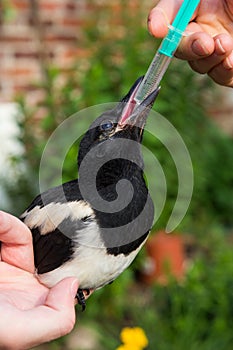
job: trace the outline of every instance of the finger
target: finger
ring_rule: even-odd
[[[177,12],[182,2],[182,0],[174,1],[176,0],[160,0],[158,4],[150,11],[148,18],[148,29],[150,33],[156,37],[160,37],[158,38],[164,37],[167,33],[168,29],[168,25],[171,24],[172,20],[174,19]]]
[[[18,348],[32,348],[32,347],[52,340],[68,334],[73,328],[75,323],[75,311],[74,300],[78,287],[78,281],[74,278],[70,277],[63,280],[52,288],[51,288],[46,300],[45,305],[39,306],[33,309],[26,311],[20,311],[20,321],[14,332],[9,341],[14,342],[18,339],[22,339],[22,335],[24,335],[23,341],[24,345]]]
[[[208,74],[215,82],[221,85],[227,86],[229,87],[233,87],[233,53],[231,53],[225,60],[211,70]]]
[[[167,33],[168,29],[168,25],[171,24],[175,17],[183,1],[181,0],[160,0],[156,6],[151,10],[148,16],[148,29],[150,33],[156,37],[160,37],[158,38],[164,37]],[[196,17],[197,10],[193,13],[192,19]]]
[[[183,37],[179,46],[175,54],[176,57],[182,59],[190,61],[199,59],[207,57],[213,54],[215,47],[215,43],[213,38],[208,34],[206,32],[198,31],[199,27],[197,24],[193,23],[188,26],[187,31],[187,32],[191,32],[192,34]]]
[[[20,220],[13,216],[0,210],[0,241],[2,242],[1,251],[1,260],[12,265],[20,268],[30,272],[34,272],[34,263],[32,241],[32,236],[30,231]]]
[[[229,36],[225,34],[219,34],[221,35],[217,35],[214,39],[215,46],[213,54],[208,57],[202,59],[196,60],[195,60],[189,62],[192,69],[199,73],[203,74],[208,73],[215,67],[217,66],[227,58],[232,51],[233,49],[233,39]]]

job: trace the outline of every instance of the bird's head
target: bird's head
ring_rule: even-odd
[[[114,158],[125,158],[125,157],[129,151],[130,144],[134,151],[130,152],[130,154],[135,154],[135,158],[138,154],[142,140],[144,127],[150,110],[154,103],[159,91],[159,89],[152,92],[140,105],[136,105],[134,101],[134,97],[144,77],[140,77],[133,85],[125,97],[111,110],[105,112],[93,122],[85,134],[80,143],[78,158],[78,167],[86,155],[91,151],[93,159],[102,157],[108,159],[112,156]],[[137,141],[132,143],[120,142],[125,140]]]
[[[151,93],[140,105],[136,105],[134,101],[134,97],[141,83],[143,78],[139,78],[132,87],[126,96],[112,109],[105,112],[94,121],[81,140],[78,157],[79,187],[83,197],[95,210],[95,214],[101,227],[102,237],[107,247],[118,247],[123,244],[122,236],[124,236],[124,242],[133,242],[146,233],[151,228],[153,220],[153,207],[144,178],[144,174],[143,170],[144,166],[141,150],[141,143],[145,124],[150,110],[158,94],[158,90]],[[128,229],[121,230],[126,225]]]

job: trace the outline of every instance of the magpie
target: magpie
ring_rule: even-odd
[[[32,202],[20,218],[32,231],[35,268],[35,275],[43,285],[51,287],[64,278],[70,276],[76,276],[79,281],[79,287],[76,298],[84,311],[86,304],[85,298],[91,290],[95,290],[112,282],[128,267],[144,244],[152,226],[154,214],[154,207],[144,178],[141,145],[145,123],[150,110],[158,94],[158,89],[151,93],[139,106],[134,103],[134,96],[143,78],[142,76],[134,84],[128,93],[113,109],[106,111],[93,122],[82,138],[80,143],[77,161],[79,176],[75,179],[41,193]]]

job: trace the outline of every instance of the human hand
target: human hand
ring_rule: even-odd
[[[197,72],[203,74],[208,74],[217,84],[233,87],[233,1],[229,0],[202,0],[186,30],[190,35],[183,37],[175,56],[188,61],[192,69]],[[164,37],[168,29],[168,24],[172,22],[182,2],[181,0],[159,0],[157,4],[151,11],[148,18],[148,26],[150,33],[156,37]]]
[[[32,239],[30,231],[21,221],[9,214],[0,211],[0,239],[1,243],[0,262],[0,349],[15,350],[28,349],[32,347],[59,337],[69,333],[73,328],[75,321],[75,315],[74,300],[78,287],[78,283],[76,279],[71,277],[63,280],[50,289],[40,284],[33,274],[34,270]]]

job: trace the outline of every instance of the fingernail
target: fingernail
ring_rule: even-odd
[[[225,68],[230,70],[231,69],[233,68],[233,57],[229,56],[231,57],[227,57],[225,60],[224,65]]]
[[[221,55],[226,53],[226,52],[224,48],[221,43],[220,39],[217,39],[216,42],[216,48],[218,52],[217,53]]]
[[[72,297],[75,298],[77,293],[78,287],[78,280],[76,279],[74,279],[71,285],[70,289]]]
[[[208,56],[210,54],[209,50],[205,47],[206,46],[202,44],[204,43],[202,43],[197,39],[193,41],[192,45],[192,49],[195,54],[199,56]]]

